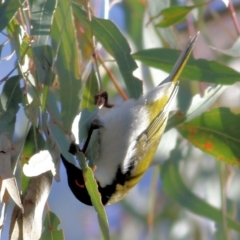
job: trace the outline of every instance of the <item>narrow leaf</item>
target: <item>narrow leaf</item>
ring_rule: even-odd
[[[125,26],[127,30],[128,34],[133,40],[135,44],[141,48],[142,46],[142,42],[143,38],[142,36],[143,22],[145,10],[145,6],[146,7],[144,2],[137,0],[132,0],[130,1],[123,1],[122,4],[123,9],[125,13],[125,20],[128,24]]]
[[[48,45],[50,41],[49,39],[50,29],[52,23],[53,15],[56,5],[56,0],[47,0],[43,1],[30,1],[31,13],[31,34],[34,38],[34,40],[31,44],[33,48],[33,51],[36,71],[37,73],[38,81],[46,85],[50,86],[52,82],[53,78],[53,73],[51,67],[52,61],[52,57],[47,56],[50,54],[51,56],[51,47]]]
[[[212,83],[227,85],[230,85],[240,80],[240,73],[230,68],[215,61],[209,61],[201,59],[196,60],[190,57],[179,79],[186,80],[191,80]],[[134,58],[151,67],[163,70],[170,73],[179,55],[179,51],[172,49],[157,48],[153,49],[143,50],[133,54]]]
[[[80,91],[81,84],[79,72],[79,55],[74,28],[75,28],[73,21],[71,3],[67,1],[59,1],[58,6],[55,12],[51,31],[53,55],[56,60],[55,65],[60,85],[61,114],[62,121],[64,126],[67,131],[70,131],[72,123],[74,118],[77,114],[80,101],[78,95]]]
[[[83,91],[81,103],[81,109],[87,108],[88,109],[91,111],[95,106],[94,101],[94,97],[98,92],[98,83],[94,69],[92,67],[92,70],[84,86],[83,87]]]
[[[174,6],[167,8],[161,11],[162,12],[158,15],[164,18],[161,21],[155,25],[158,27],[168,27],[179,22],[180,21],[193,9],[198,6],[190,6],[192,7],[184,6]]]
[[[86,187],[91,199],[91,201],[97,213],[99,223],[101,231],[102,237],[105,240],[111,239],[110,238],[108,226],[108,222],[105,210],[103,205],[101,201],[101,196],[98,190],[98,186],[96,181],[94,177],[93,170],[87,165],[85,156],[84,156],[82,152],[77,152],[77,154],[76,155],[78,159],[82,169]]]
[[[179,22],[180,21],[192,10],[195,8],[197,8],[207,4],[207,3],[204,2],[204,3],[193,5],[195,6],[172,6],[168,8],[163,9],[155,18],[160,16],[164,18],[157,24],[155,25],[158,27],[168,27]]]

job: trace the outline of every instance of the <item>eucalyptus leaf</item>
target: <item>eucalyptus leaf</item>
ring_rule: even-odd
[[[10,138],[13,134],[14,128],[15,127],[16,115],[19,109],[19,105],[22,101],[22,94],[23,96],[22,89],[21,91],[19,80],[20,82],[20,76],[17,75],[12,77],[8,79],[4,85],[2,92],[0,96],[1,108],[0,120],[1,122],[0,129],[0,133],[4,132],[8,132]]]
[[[138,67],[131,55],[131,51],[130,47],[128,43],[123,35],[113,22],[109,20],[92,17],[91,25],[88,20],[87,13],[80,7],[76,4],[73,4],[74,16],[83,24],[88,28],[92,28],[93,32],[98,40],[103,46],[115,59],[118,65],[120,71],[122,75],[128,91],[130,95],[130,97],[137,98],[142,94],[142,85],[141,81],[137,78],[133,76],[133,71]]]
[[[102,239],[106,240],[110,240],[110,236],[108,226],[108,222],[105,210],[103,205],[102,204],[101,200],[101,196],[98,190],[98,186],[96,181],[94,177],[93,170],[87,165],[85,155],[84,157],[83,153],[78,151],[76,155],[78,160],[79,160],[85,181],[85,183],[86,187],[91,199],[92,204],[95,209],[97,213],[99,223],[101,231],[102,237]]]
[[[166,131],[167,131],[173,127],[174,127],[183,122],[187,122],[190,121],[196,117],[200,115],[209,109],[215,102],[227,87],[228,86],[224,86],[218,85],[214,87],[208,87],[204,92],[204,94],[196,94],[192,99],[191,104],[185,114],[178,112],[174,114],[169,118],[165,132]]]
[[[67,132],[71,130],[72,123],[74,118],[77,114],[80,102],[79,95],[81,84],[79,69],[80,64],[79,57],[79,52],[76,39],[75,31],[73,31],[74,26],[71,3],[67,1],[59,1],[57,7],[55,11],[54,18],[51,30],[52,44],[53,56],[55,60],[53,67],[57,69],[56,70],[60,86],[61,115],[62,123]]]
[[[183,72],[181,73],[180,80],[191,80],[195,81],[213,83],[217,84],[230,85],[240,80],[240,73],[234,70],[233,69],[215,61],[209,61],[202,59],[195,60],[190,55],[188,62],[184,68]],[[179,55],[179,51],[172,49],[158,48],[153,49],[149,49],[140,51],[133,54],[134,59],[138,60],[147,65],[170,73]]]
[[[238,127],[240,120],[240,114],[235,114],[231,112],[228,108],[216,108],[204,113],[190,121],[182,124],[177,127],[180,133],[187,139],[195,146],[205,152],[213,156],[217,159],[231,165],[238,164],[240,163],[240,133]]]
[[[136,0],[132,0],[130,1],[124,1],[122,2],[124,13],[125,11],[125,21],[129,24],[126,24],[126,27],[128,35],[132,38],[134,42],[138,47],[142,47],[142,34],[141,36],[143,25],[143,21],[145,11],[145,7],[144,2],[143,2]]]
[[[204,5],[206,5],[206,3],[202,3],[204,4],[199,4],[192,6],[172,6],[168,8],[163,9],[157,16],[158,17],[160,16],[164,19],[161,19],[159,23],[156,24],[157,27],[168,27],[179,22],[179,21],[183,20],[186,15],[191,11],[194,9]]]
[[[94,100],[94,96],[99,92],[98,87],[98,83],[97,79],[96,74],[93,68],[86,82],[83,87],[82,99],[81,100],[81,109],[87,108],[88,109],[91,111],[95,107]]]
[[[38,0],[39,1],[30,1],[31,21],[31,34],[34,38],[34,41],[31,43],[34,55],[35,65],[36,70],[38,79],[39,82],[49,86],[52,82],[53,78],[53,73],[51,67],[52,62],[50,42],[50,30],[53,18],[53,14],[56,6],[56,0],[47,0],[43,2]]]
[[[44,226],[44,230],[41,236],[41,240],[47,240],[51,239],[64,240],[64,234],[62,229],[59,229],[59,225],[61,224],[60,220],[55,213],[52,212],[48,210],[45,218],[43,226]]]
[[[25,1],[19,0],[20,1],[10,0],[6,0],[2,2],[1,1],[0,10],[0,32],[4,30],[3,29],[7,27],[7,26],[14,16],[19,8],[21,7],[21,3]]]

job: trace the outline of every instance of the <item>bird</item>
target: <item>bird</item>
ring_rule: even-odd
[[[96,103],[100,97],[100,102],[107,107],[109,106],[109,111],[105,114],[100,116],[92,122],[88,134],[88,136],[82,149],[76,143],[71,143],[69,152],[75,155],[77,151],[86,152],[91,135],[94,130],[98,130],[99,151],[98,156],[92,160],[95,166],[94,173],[103,206],[115,203],[123,199],[126,195],[140,180],[150,165],[158,146],[166,126],[171,103],[178,91],[179,78],[182,71],[188,60],[199,33],[197,33],[194,37],[190,38],[188,42],[175,64],[169,76],[158,85],[137,99],[130,99],[117,106],[109,104],[106,92],[94,98]],[[71,163],[61,154],[62,161],[66,169],[69,187],[76,198],[81,202],[87,205],[92,206],[91,198],[86,188],[85,181],[82,170]]]

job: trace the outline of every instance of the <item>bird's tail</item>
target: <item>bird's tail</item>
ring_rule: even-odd
[[[182,52],[174,66],[169,76],[162,82],[161,81],[161,85],[168,82],[172,82],[177,83],[178,80],[189,58],[192,51],[194,45],[198,37],[199,33],[199,32],[192,38],[190,38],[185,48]]]

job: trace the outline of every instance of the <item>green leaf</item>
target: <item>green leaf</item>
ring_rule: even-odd
[[[2,93],[0,97],[3,108],[6,111],[14,111],[14,113],[15,115],[19,108],[19,103],[21,103],[23,94],[21,90],[19,80],[20,82],[20,78],[19,74],[8,79],[4,85]]]
[[[144,2],[137,0],[132,0],[130,1],[124,1],[122,2],[123,10],[125,14],[125,20],[128,24],[125,25],[128,34],[133,40],[136,45],[140,48],[142,47],[142,41],[143,37],[142,36],[143,22],[145,10],[145,6]]]
[[[31,35],[34,36],[33,47],[40,46],[48,45],[50,30],[53,18],[53,13],[56,7],[57,0],[43,0],[45,1],[39,0],[35,0],[37,1],[30,1],[31,13]]]
[[[176,201],[181,205],[190,211],[200,216],[202,216],[212,220],[220,224],[221,224],[224,218],[226,218],[227,224],[229,228],[233,229],[238,232],[240,232],[240,223],[234,220],[227,216],[223,216],[222,210],[216,208],[212,206],[194,194],[187,188],[183,182],[178,170],[178,162],[174,159],[172,154],[170,159],[163,164],[161,171],[161,175],[163,182],[163,186],[164,190],[170,198]]]
[[[47,213],[44,222],[44,226],[45,228],[43,234],[42,232],[41,240],[64,240],[64,234],[62,229],[58,229],[60,224],[61,224],[60,220],[55,213],[51,212],[52,211],[47,211]]]
[[[79,59],[79,55],[74,28],[75,28],[73,21],[72,10],[70,2],[66,1],[59,1],[58,6],[55,12],[54,19],[51,31],[53,55],[56,60],[55,65],[56,71],[58,75],[58,79],[60,84],[60,94],[61,108],[62,112],[61,116],[64,127],[67,131],[71,131],[71,126],[74,118],[77,114],[80,102],[79,95],[80,90],[81,86],[81,82],[79,72],[79,68],[80,64]]]
[[[189,121],[200,115],[209,109],[223,92],[227,87],[228,86],[224,86],[218,85],[214,87],[208,87],[204,92],[204,94],[196,94],[191,100],[191,104],[185,115],[184,113],[178,112],[171,116],[168,121],[167,126],[165,131],[167,131],[172,128],[184,122]]]
[[[174,7],[167,8],[162,11],[161,10],[160,16],[164,17],[163,18],[158,24],[155,25],[158,27],[168,27],[176,23],[181,21],[194,7],[180,6],[172,6]]]
[[[34,38],[34,41],[32,42],[32,46],[34,58],[38,81],[43,84],[50,86],[52,82],[53,78],[53,73],[51,68],[52,60],[51,47],[48,45],[50,40],[49,37],[51,24],[52,24],[54,10],[56,6],[56,0],[47,0],[43,1],[30,1],[31,5],[31,34]]]
[[[230,85],[240,80],[240,73],[230,68],[215,61],[209,61],[201,59],[196,60],[190,57],[182,73],[181,74],[180,79],[185,80],[191,80],[212,83],[227,85]],[[154,49],[149,49],[140,51],[133,54],[134,58],[151,67],[163,70],[170,73],[175,63],[179,56],[179,51],[173,49],[158,48]]]
[[[86,187],[91,199],[91,201],[95,210],[96,210],[101,231],[102,237],[105,240],[111,239],[110,238],[108,226],[108,222],[105,210],[103,205],[102,205],[100,192],[99,194],[98,190],[98,186],[96,181],[94,177],[93,170],[87,165],[85,155],[84,157],[83,153],[78,151],[76,155],[78,159],[82,169]]]
[[[8,132],[10,138],[12,135],[14,130],[16,118],[16,115],[19,109],[19,105],[22,101],[22,94],[23,96],[22,89],[21,91],[19,80],[20,82],[20,76],[17,75],[12,77],[8,79],[4,85],[1,95],[0,94],[1,109],[0,122],[1,120],[0,129],[0,133],[4,132]]]
[[[164,18],[157,24],[155,25],[158,27],[168,27],[181,21],[189,12],[195,8],[201,7],[202,6],[207,4],[205,3],[201,3],[203,4],[199,4],[192,6],[174,6],[167,8],[166,8],[163,10],[155,17],[154,18],[161,16]]]
[[[81,102],[81,109],[87,108],[88,109],[91,111],[92,110],[95,108],[94,100],[94,96],[98,93],[98,83],[94,69],[92,67],[92,70],[84,86],[83,85],[83,90]]]
[[[86,12],[77,5],[73,3],[73,8],[75,17],[83,24],[88,28],[92,27],[94,33],[97,39],[103,46],[115,59],[118,65],[120,71],[122,75],[128,91],[130,95],[130,97],[137,98],[142,94],[142,82],[137,78],[133,76],[133,72],[137,67],[135,62],[131,55],[131,50],[128,43],[125,38],[120,31],[113,22],[109,20],[92,17],[92,24],[89,23]]]
[[[155,25],[158,27],[168,27],[179,22],[193,9],[199,6],[190,6],[192,7],[184,6],[172,6],[174,7],[170,7],[163,10],[161,12],[158,16],[162,16],[163,18],[160,22]]]
[[[4,1],[3,1],[0,7],[0,33],[8,25],[16,13],[17,11],[21,6],[21,0],[18,1],[14,0],[6,0]]]
[[[228,164],[240,164],[240,133],[239,128],[240,118],[240,114],[237,115],[232,113],[228,108],[216,108],[197,117],[191,121],[180,125],[177,128],[182,135],[187,139],[195,146],[205,152],[215,157],[215,158]]]

